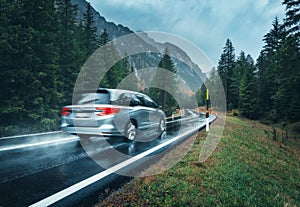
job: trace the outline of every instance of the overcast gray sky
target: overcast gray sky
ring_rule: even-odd
[[[157,31],[171,33],[182,37],[193,43],[204,52],[216,67],[227,38],[231,39],[236,50],[236,57],[242,49],[247,54],[249,54],[256,60],[263,45],[263,37],[272,27],[272,23],[277,15],[281,22],[284,15],[284,7],[281,0],[89,0],[94,8],[109,21],[129,27],[133,31],[141,30],[144,31]]]

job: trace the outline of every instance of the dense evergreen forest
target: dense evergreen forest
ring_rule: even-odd
[[[109,41],[109,36],[104,27],[100,36],[98,36],[90,4],[87,5],[86,11],[82,20],[77,19],[78,9],[76,5],[72,5],[70,0],[49,0],[45,1],[35,0],[28,1],[24,0],[13,1],[9,0],[0,0],[1,9],[0,14],[1,23],[0,28],[0,82],[1,87],[0,100],[0,136],[3,136],[55,130],[59,130],[60,118],[60,110],[63,105],[71,102],[74,85],[78,74],[83,64],[89,56],[99,47]],[[122,70],[122,66],[118,65],[118,69]]]
[[[256,64],[251,55],[247,55],[242,50],[236,58],[234,46],[230,39],[227,39],[216,69],[212,71],[210,77],[202,88],[197,91],[197,97],[203,97],[199,100],[204,100],[205,86],[214,90],[216,73],[217,71],[223,83],[226,96],[227,106],[227,110],[232,110],[244,117],[252,119],[261,119],[271,123],[282,122],[295,122],[300,120],[300,24],[300,1],[290,0],[284,0],[283,3],[286,9],[286,16],[281,24],[278,18],[274,19],[271,30],[263,37],[264,45],[256,62]]]
[[[70,0],[13,0],[0,0],[0,85],[1,89],[0,96],[0,136],[57,130],[59,129],[61,107],[71,101],[73,89],[77,76],[86,59],[98,48],[108,42],[111,38],[104,27],[98,36],[90,4],[88,4],[83,19],[78,19],[77,15],[78,9],[76,5],[72,5]],[[242,116],[254,119],[262,118],[274,121],[299,121],[300,109],[299,81],[300,77],[300,55],[299,46],[300,30],[299,26],[300,22],[299,12],[300,2],[292,0],[284,0],[283,4],[286,8],[286,17],[282,23],[276,18],[269,33],[264,36],[265,45],[258,59],[255,64],[251,56],[241,52],[236,59],[232,42],[228,38],[216,70],[212,72],[210,77],[196,95],[201,97],[206,86],[213,86],[215,73],[219,73],[224,85],[229,110],[237,108]],[[116,84],[130,73],[132,69],[126,60],[122,60],[113,67],[102,81],[101,86],[114,88]],[[172,60],[165,54],[160,64],[164,64],[165,60],[170,66],[170,71],[175,70]],[[163,95],[152,89],[152,94]],[[161,105],[170,101],[165,98]],[[177,104],[167,103],[173,107]]]

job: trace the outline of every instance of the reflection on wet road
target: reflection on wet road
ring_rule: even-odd
[[[47,197],[94,175],[129,158],[137,155],[160,144],[165,142],[178,134],[195,128],[195,124],[198,124],[199,120],[195,122],[189,122],[179,128],[174,128],[166,133],[160,134],[149,132],[146,135],[141,133],[140,140],[131,142],[125,142],[120,138],[108,138],[93,136],[87,137],[80,139],[76,136],[59,132],[56,134],[38,136],[34,138],[6,139],[0,140],[0,206],[27,206],[37,202]],[[121,179],[122,176],[112,175],[105,180],[90,186],[87,192],[80,191],[76,197],[65,199],[66,201],[59,203],[54,204],[60,206],[74,204],[78,203],[92,193],[98,192],[102,189],[110,188],[114,180]],[[10,150],[4,149],[13,146]],[[141,138],[147,137],[146,141]],[[24,147],[15,147],[22,145]],[[123,182],[118,181],[120,185]],[[98,161],[101,161],[99,166]]]

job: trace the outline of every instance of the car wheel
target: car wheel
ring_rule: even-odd
[[[125,134],[128,141],[132,141],[135,140],[137,133],[136,125],[131,121],[126,125],[125,132]]]
[[[166,129],[166,124],[164,119],[160,119],[159,124],[158,131],[160,132],[164,132]]]

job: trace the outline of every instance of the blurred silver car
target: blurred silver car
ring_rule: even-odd
[[[153,129],[160,133],[164,132],[166,128],[166,121],[165,114],[155,102],[151,98],[144,94],[126,90],[100,88],[96,91],[84,91],[73,98],[73,105],[64,106],[62,110],[62,118],[61,129],[66,132],[79,135],[123,136],[128,140],[132,140],[136,139],[137,133],[143,130],[146,132]]]

